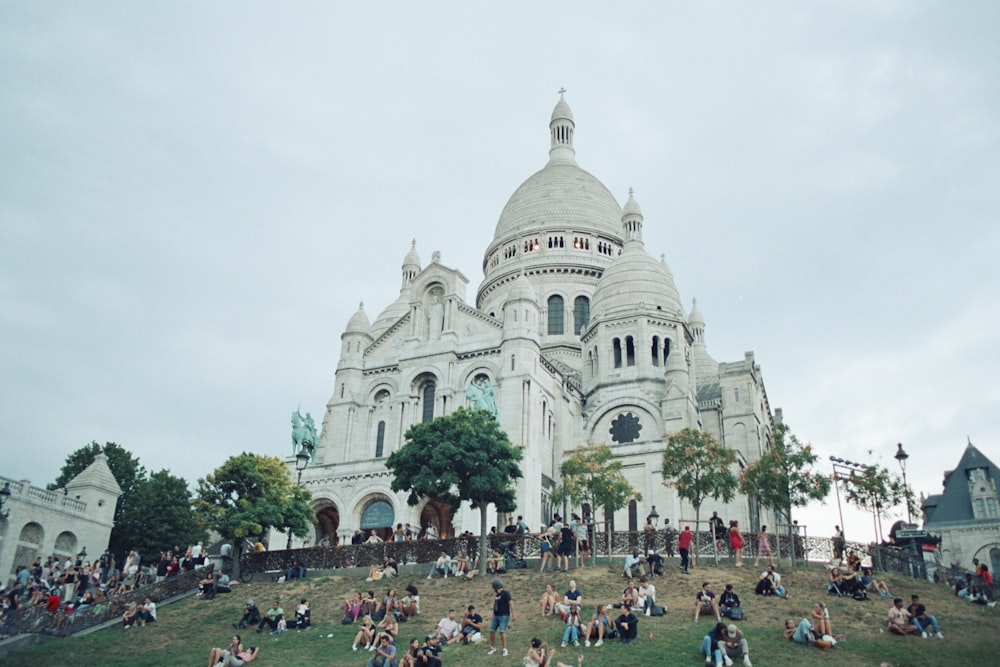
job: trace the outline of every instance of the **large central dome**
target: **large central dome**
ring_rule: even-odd
[[[572,111],[561,96],[553,111],[549,126],[551,138],[548,163],[522,183],[510,197],[499,217],[493,239],[484,255],[483,266],[485,278],[477,296],[477,305],[493,310],[494,290],[524,272],[541,296],[552,291],[542,285],[543,276],[557,274],[581,276],[590,289],[622,247],[621,208],[613,195],[597,178],[577,165],[573,143],[575,128]]]

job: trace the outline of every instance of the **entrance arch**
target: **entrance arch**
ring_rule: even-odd
[[[340,524],[340,512],[336,504],[330,501],[324,501],[317,504],[314,508],[316,516],[316,521],[314,528],[316,533],[317,543],[334,546],[339,543],[338,529]]]
[[[369,498],[362,506],[361,515],[359,524],[362,534],[367,535],[372,531],[382,539],[387,540],[391,539],[395,517],[395,513],[392,502],[384,496],[376,495]]]
[[[422,510],[420,518],[421,534],[425,531],[428,525],[433,525],[439,537],[443,539],[446,538],[454,537],[453,518],[451,507],[448,503],[435,499],[428,501]]]

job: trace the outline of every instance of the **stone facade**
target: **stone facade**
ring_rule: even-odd
[[[988,565],[993,574],[1000,568],[1000,498],[997,487],[1000,471],[995,464],[978,450],[970,441],[955,469],[944,473],[943,493],[927,497],[923,502],[926,531],[941,538],[942,561],[946,565],[957,564],[967,569],[972,569],[972,560],[976,559]]]
[[[28,566],[38,557],[56,556],[62,559],[79,554],[85,547],[92,560],[98,557],[108,545],[114,522],[115,505],[122,492],[108,466],[106,454],[97,454],[94,462],[67,484],[65,489],[51,491],[31,485],[28,480],[16,481],[0,477],[0,485],[8,485],[11,494],[2,508],[10,513],[0,520],[0,571],[6,579],[12,576],[18,564]]]
[[[631,191],[623,208],[599,180],[575,163],[575,124],[569,105],[561,97],[551,116],[549,162],[517,188],[503,210],[482,261],[484,277],[471,304],[467,299],[468,278],[442,262],[438,252],[423,266],[414,244],[402,262],[400,295],[371,322],[362,305],[347,324],[314,464],[303,475],[319,518],[316,538],[337,534],[343,541],[355,530],[405,522],[418,526],[433,523],[444,536],[479,528],[479,514],[464,507],[455,515],[432,500],[412,509],[402,495],[393,493],[383,459],[404,444],[404,434],[411,425],[484,401],[483,390],[492,397],[501,427],[524,449],[523,478],[518,483],[519,513],[533,528],[545,523],[556,509],[549,500],[564,452],[589,441],[609,444],[623,463],[625,474],[644,499],[614,516],[617,530],[640,527],[653,506],[676,524],[695,515],[660,478],[665,435],[688,427],[704,429],[738,452],[741,464],[752,463],[771,442],[773,419],[759,366],[749,351],[741,361],[719,364],[707,352],[705,319],[696,306],[686,314],[668,265],[646,253],[642,236],[644,217]],[[729,506],[706,503],[703,515],[715,510],[752,531],[763,518],[747,498],[739,496]]]

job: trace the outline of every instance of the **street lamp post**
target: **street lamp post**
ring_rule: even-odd
[[[303,443],[299,451],[296,455],[296,459],[295,463],[297,472],[297,480],[296,485],[299,486],[301,485],[302,474],[310,462],[311,456],[307,448],[306,444]],[[289,528],[286,549],[292,549],[292,534],[290,526]]]
[[[906,463],[909,456],[907,452],[903,448],[902,443],[897,443],[897,451],[894,457],[898,462],[900,466],[905,490],[906,490],[906,496],[904,501],[906,505],[907,517],[907,523],[912,523],[910,510],[909,493],[909,489],[906,477]]]

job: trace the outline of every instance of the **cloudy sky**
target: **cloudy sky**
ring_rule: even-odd
[[[434,250],[470,278],[469,300],[482,277],[481,260],[508,195],[547,160],[549,115],[563,85],[576,118],[577,159],[623,202],[631,185],[644,211],[646,250],[665,255],[686,304],[695,296],[706,318],[710,353],[731,362],[753,349],[764,373],[770,402],[818,453],[895,467],[897,441],[911,454],[908,475],[916,490],[934,494],[970,439],[1000,463],[1000,309],[997,305],[1000,195],[1000,5],[994,2],[863,2],[716,3],[356,3],[2,2],[0,10],[0,475],[43,485],[53,481],[68,454],[93,440],[123,444],[150,470],[169,469],[193,482],[237,452],[290,453],[289,414],[300,406],[320,418],[332,389],[341,332],[362,299],[371,318],[398,295],[401,262],[413,237],[425,264]],[[832,501],[799,515],[815,534],[830,532]],[[871,520],[846,517],[850,537],[869,537]]]

